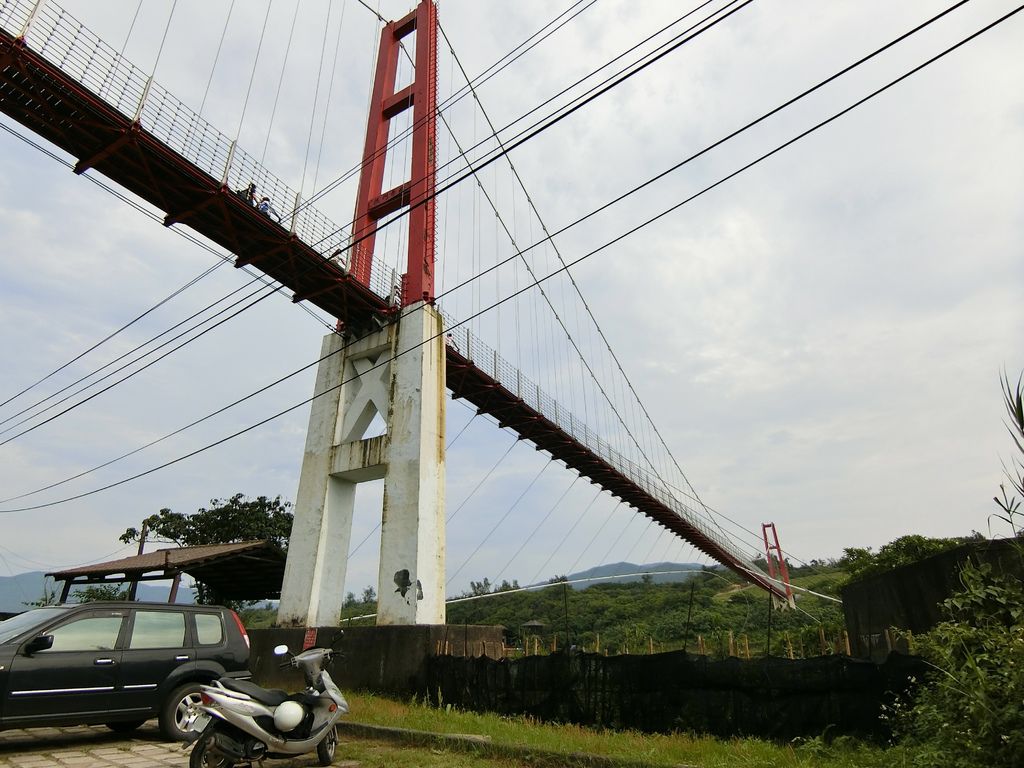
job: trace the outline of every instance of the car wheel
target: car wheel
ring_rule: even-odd
[[[317,746],[316,750],[319,763],[322,766],[329,766],[333,763],[338,741],[338,734],[337,727],[335,724],[328,732],[324,738]]]
[[[182,685],[173,690],[164,701],[160,711],[159,720],[160,731],[165,738],[170,741],[190,741],[190,734],[184,729],[191,706],[201,703],[200,688],[200,682],[190,682]]]
[[[107,728],[116,733],[128,733],[137,729],[146,721],[143,720],[137,720],[133,721],[124,721],[107,723],[105,724]]]
[[[212,736],[207,735],[200,738],[195,744],[192,749],[189,760],[189,768],[230,768],[235,764],[222,755],[218,755],[211,752],[209,748],[213,741]]]

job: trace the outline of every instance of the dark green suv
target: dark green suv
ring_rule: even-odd
[[[157,716],[164,736],[171,740],[185,740],[184,717],[190,703],[199,701],[199,685],[220,677],[248,678],[249,639],[236,612],[217,606],[127,602],[98,602],[38,608],[0,622],[0,729],[104,723],[114,731],[128,731]]]

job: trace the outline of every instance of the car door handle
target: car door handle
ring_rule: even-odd
[[[191,658],[190,657],[189,655],[177,655],[175,658],[176,661],[187,661]]]
[[[116,662],[111,658],[100,658],[94,660],[94,665],[112,665]]]

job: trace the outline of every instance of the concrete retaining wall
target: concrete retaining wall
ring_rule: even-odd
[[[328,671],[344,690],[360,689],[405,696],[427,694],[427,659],[446,649],[453,655],[480,655],[484,652],[495,654],[502,647],[503,631],[499,626],[415,625],[407,626],[354,627],[341,630],[336,627],[317,627],[315,646],[341,649]],[[263,686],[295,690],[302,687],[301,675],[294,669],[279,670],[280,658],[273,655],[273,647],[283,643],[294,651],[301,650],[307,630],[299,628],[274,628],[250,631],[251,652],[250,663],[254,681]]]

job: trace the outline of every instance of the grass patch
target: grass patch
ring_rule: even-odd
[[[336,759],[337,763],[347,760],[355,760],[364,768],[517,768],[523,764],[517,760],[487,758],[476,755],[441,749],[408,747],[395,745],[390,743],[365,740],[343,740],[339,745]],[[316,760],[307,760],[303,764],[316,765]]]
[[[596,730],[573,725],[544,724],[527,717],[511,717],[437,708],[417,702],[403,702],[371,694],[354,693],[349,697],[353,722],[450,734],[472,734],[488,736],[498,745],[522,745],[541,750],[569,753],[582,752],[657,766],[691,765],[706,768],[746,766],[757,767],[825,766],[837,768],[879,768],[905,764],[906,756],[901,748],[884,749],[847,738],[840,738],[827,745],[821,738],[781,744],[758,739],[739,739],[723,740],[705,736],[681,734],[644,734],[634,731]]]

